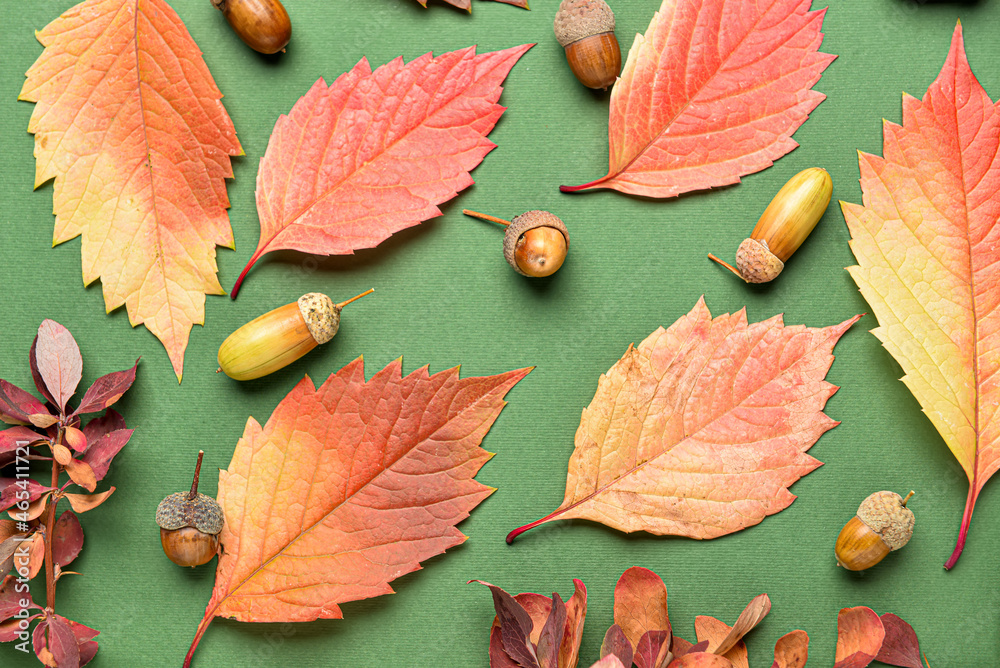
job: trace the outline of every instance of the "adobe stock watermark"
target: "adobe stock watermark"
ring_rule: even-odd
[[[29,441],[16,441],[15,470],[16,485],[19,489],[16,493],[16,513],[10,513],[15,520],[19,535],[14,538],[18,545],[14,553],[14,570],[17,574],[14,590],[15,594],[27,594],[29,590],[29,549],[32,539],[25,535],[29,529],[29,519],[28,512],[30,504],[29,472]],[[18,620],[16,649],[25,653],[29,653],[29,641],[31,637],[29,630],[30,620],[33,616],[30,611],[32,603],[30,598],[19,598],[18,603],[18,611],[11,617]]]

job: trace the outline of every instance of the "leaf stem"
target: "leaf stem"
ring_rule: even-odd
[[[970,484],[969,492],[956,546],[951,556],[943,567],[948,571],[955,566],[964,548],[971,521],[974,507],[976,500],[976,490],[974,484]]]
[[[261,250],[256,251],[240,274],[230,294],[232,300],[236,299],[244,280],[249,271],[260,257],[262,254]]]
[[[357,300],[374,292],[373,287],[364,292],[343,302],[336,304],[337,308],[341,309],[347,305]]]
[[[512,544],[515,538],[521,534],[529,530],[553,519],[567,510],[569,508],[559,508],[559,509],[540,519],[512,530],[507,536],[505,540],[508,545]]]
[[[709,252],[708,258],[718,263],[728,269],[742,280],[746,281],[742,274],[735,268],[726,262],[717,257],[713,254]]]
[[[463,208],[462,212],[466,215],[505,226],[509,226],[512,222],[501,218],[486,214],[481,213]]]
[[[194,653],[209,625],[214,618],[214,615],[209,616],[207,613],[199,625],[191,645],[185,657],[183,668],[190,668]]]

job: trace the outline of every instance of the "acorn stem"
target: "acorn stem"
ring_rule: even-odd
[[[728,263],[715,256],[714,254],[709,253],[708,258],[718,263],[726,268],[746,282],[746,280],[740,272],[735,268]]]
[[[337,308],[341,309],[345,306],[365,296],[374,292],[374,289],[372,288],[350,299],[340,303],[336,304]]]
[[[194,474],[191,490],[188,496],[188,500],[193,500],[197,497],[200,471],[204,454],[204,450],[199,450],[198,457]]]
[[[511,222],[500,218],[466,209],[463,209],[463,214],[505,226],[511,225]]]
[[[914,496],[915,492],[911,490],[907,495],[906,497],[902,499],[901,504],[904,507],[906,507],[908,501]]]

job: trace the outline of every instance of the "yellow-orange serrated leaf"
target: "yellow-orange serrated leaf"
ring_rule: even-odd
[[[598,382],[595,398],[583,412],[569,464],[564,501],[552,514],[509,533],[507,543],[528,529],[558,519],[589,519],[622,531],[709,539],[738,531],[788,507],[796,498],[787,487],[822,464],[806,453],[821,435],[838,424],[822,412],[826,401],[839,388],[823,380],[833,361],[832,350],[838,340],[861,315],[822,329],[784,325],[780,315],[759,323],[748,323],[745,311],[713,317],[701,298],[691,311],[666,329],[660,328],[627,352]]]
[[[19,99],[36,103],[28,128],[35,136],[36,187],[54,178],[55,245],[81,235],[83,282],[88,285],[100,277],[107,311],[125,305],[132,325],[144,324],[164,344],[179,381],[182,374],[184,353],[192,325],[204,323],[205,294],[224,294],[216,274],[216,245],[232,247],[225,179],[232,177],[230,156],[243,154],[234,129],[199,49],[176,13],[164,0],[88,0],[73,7],[36,34],[45,50],[28,72]]]
[[[902,378],[965,471],[971,483],[957,545],[945,568],[954,566],[964,546],[975,502],[984,484],[1000,466],[1000,340],[1000,111],[974,76],[966,58],[960,23],[943,69],[922,100],[904,95],[902,125],[884,122],[884,157],[859,154],[864,206],[842,203],[858,265],[848,269],[879,320],[873,332],[906,372]]]
[[[317,389],[307,376],[283,399],[263,428],[251,417],[228,470],[220,472],[219,498],[227,522],[220,536],[222,547],[213,594],[187,657],[186,666],[210,621],[218,616],[251,622],[305,621],[342,617],[341,603],[392,593],[390,581],[421,568],[420,562],[463,542],[467,538],[454,526],[494,490],[473,479],[491,454],[478,447],[505,404],[503,396],[531,370],[521,369],[494,376],[459,379],[457,367],[429,376],[426,366],[404,377],[397,359],[366,382],[360,358],[334,374]]]

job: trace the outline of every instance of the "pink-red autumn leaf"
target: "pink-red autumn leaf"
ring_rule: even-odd
[[[86,391],[75,413],[82,414],[98,412],[106,409],[118,401],[121,397],[131,386],[135,379],[138,361],[131,369],[109,373],[97,379]]]
[[[527,529],[557,519],[581,518],[596,521],[625,532],[640,531],[708,539],[731,533],[760,522],[765,517],[785,509],[795,498],[787,488],[821,464],[806,453],[821,435],[838,424],[822,412],[825,402],[839,388],[823,380],[833,360],[832,347],[860,315],[825,329],[783,325],[781,316],[748,325],[745,312],[713,318],[701,298],[691,311],[665,330],[661,327],[638,346],[631,347],[600,381],[593,402],[584,410],[570,462],[564,501],[556,511],[507,535],[508,542]]]
[[[186,661],[187,666],[197,644],[211,620],[219,616],[253,622],[286,622],[342,617],[340,603],[394,593],[388,582],[422,567],[419,563],[467,539],[455,526],[494,490],[473,479],[490,454],[478,446],[505,405],[503,396],[531,370],[521,369],[494,376],[460,379],[457,367],[430,376],[426,367],[401,377],[401,361],[397,359],[366,382],[360,358],[329,377],[318,389],[307,376],[278,405],[264,427],[250,417],[228,469],[220,472],[218,499],[226,518],[214,590]]]
[[[945,568],[954,566],[964,546],[976,499],[988,479],[1000,468],[1000,426],[996,410],[1000,394],[1000,266],[1000,112],[971,71],[959,23],[944,67],[921,101],[904,95],[902,125],[884,121],[884,157],[859,153],[864,206],[842,203],[858,265],[848,269],[877,317],[880,326],[872,331],[906,372],[902,378],[967,474],[970,487],[956,547]]]
[[[82,528],[76,515],[71,510],[66,510],[58,519],[53,530],[52,543],[52,551],[53,561],[61,567],[69,565],[79,554],[83,546],[84,536]]]
[[[196,45],[179,17],[164,0],[85,0],[35,34],[45,50],[28,72],[19,99],[36,103],[28,128],[35,136],[36,187],[54,178],[55,244],[81,236],[83,279],[85,286],[100,278],[107,311],[126,305],[131,325],[144,324],[165,346],[178,379],[182,376],[184,353],[192,325],[204,323],[205,294],[223,294],[216,273],[215,246],[234,244],[227,214],[226,178],[232,178],[230,156],[243,154],[234,129],[220,100],[221,96]]]
[[[64,412],[68,400],[74,394],[82,376],[82,357],[78,346],[70,331],[55,321],[46,319],[40,325],[34,344],[36,366],[43,382],[58,409]]]
[[[887,613],[880,617],[885,633],[883,643],[876,658],[880,662],[905,668],[924,668],[921,659],[919,644],[916,634],[911,625],[893,613]]]
[[[671,627],[668,616],[666,587],[662,579],[654,571],[641,567],[630,567],[620,577],[614,590],[614,622],[621,628],[633,647],[637,648],[643,635],[649,631],[670,631]]]
[[[869,608],[861,606],[852,608],[843,608],[838,615],[838,639],[836,649],[835,668],[863,668],[873,661],[879,652],[885,635],[884,627],[878,615]]]
[[[685,192],[738,183],[740,177],[766,168],[798,145],[791,137],[825,96],[811,89],[835,56],[818,52],[825,9],[810,12],[811,0],[664,0],[644,35],[637,35],[611,96],[609,124],[609,167],[607,176],[582,186],[561,187],[566,192],[595,188],[611,188],[627,193],[652,197],[670,197]]]
[[[257,248],[232,290],[234,299],[247,272],[262,255],[283,248],[322,255],[350,254],[359,249],[373,247],[397,231],[442,214],[437,205],[452,198],[474,182],[469,173],[496,146],[486,138],[506,108],[496,104],[502,90],[501,84],[515,63],[533,45],[524,45],[501,51],[476,55],[475,46],[433,57],[430,52],[406,64],[399,57],[373,72],[365,58],[329,86],[320,78],[288,114],[278,119],[259,167],[256,193],[261,232]]]

